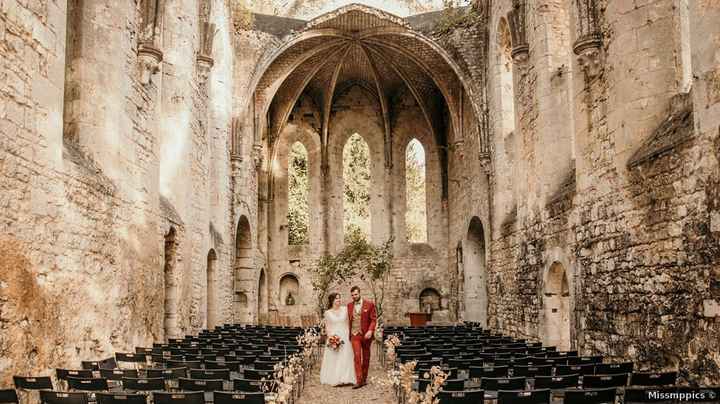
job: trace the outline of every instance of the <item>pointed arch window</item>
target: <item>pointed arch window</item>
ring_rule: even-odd
[[[370,150],[368,145],[360,135],[356,133],[349,137],[343,149],[343,179],[344,183],[343,194],[343,226],[346,239],[354,235],[359,235],[369,239],[371,227],[370,196],[371,175],[370,168]]]
[[[408,144],[406,148],[405,176],[406,192],[406,203],[405,218],[407,241],[414,243],[422,243],[427,242],[427,219],[426,202],[427,198],[426,185],[426,164],[425,151],[421,143],[416,139],[412,139]]]
[[[308,171],[308,154],[306,149],[301,142],[295,142],[290,146],[288,157],[288,243],[291,245],[300,245],[309,243],[309,193],[310,189]]]

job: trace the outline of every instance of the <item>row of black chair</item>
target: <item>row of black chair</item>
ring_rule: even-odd
[[[91,398],[98,404],[148,404],[150,397],[153,404],[206,404],[206,395],[202,392],[154,392],[150,395],[123,392],[109,393],[97,393]],[[40,390],[39,394],[40,404],[90,404],[91,397],[85,392],[70,392],[46,390]],[[265,394],[261,392],[235,392],[213,391],[213,404],[265,404]],[[0,404],[19,404],[18,394],[12,389],[0,390]]]

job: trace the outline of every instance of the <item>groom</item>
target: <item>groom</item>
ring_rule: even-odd
[[[376,325],[377,317],[375,306],[373,302],[363,299],[360,294],[360,288],[354,285],[351,290],[352,302],[348,304],[348,313],[350,332],[350,338],[354,354],[354,363],[357,382],[353,387],[355,389],[366,385],[370,358],[370,350]]]

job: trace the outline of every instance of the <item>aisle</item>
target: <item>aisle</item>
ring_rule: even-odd
[[[360,389],[354,389],[350,386],[344,387],[336,387],[320,385],[319,380],[319,375],[320,365],[316,366],[315,370],[308,377],[306,384],[305,390],[297,404],[395,404],[394,395],[390,387],[383,387],[378,384],[377,379],[386,379],[386,373],[381,367],[377,356],[377,352],[373,346],[371,357],[371,364],[368,379],[368,384]]]

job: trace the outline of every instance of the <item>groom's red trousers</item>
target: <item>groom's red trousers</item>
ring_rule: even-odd
[[[369,369],[370,355],[370,351],[372,340],[365,340],[363,335],[353,335],[351,338],[351,342],[354,354],[354,361],[357,384],[366,384]]]

